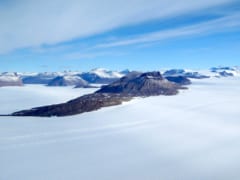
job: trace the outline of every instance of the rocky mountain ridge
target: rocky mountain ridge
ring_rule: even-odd
[[[101,68],[97,68],[92,70],[88,72],[70,71],[58,72],[31,73],[0,73],[1,82],[0,86],[16,85],[20,86],[24,84],[39,84],[50,85],[54,84],[54,86],[67,86],[88,87],[90,86],[84,86],[79,85],[77,80],[75,82],[73,79],[83,79],[85,81],[90,84],[109,84],[118,80],[122,77],[126,75],[131,72],[127,69],[122,71],[112,71]],[[226,77],[231,77],[233,76],[240,77],[240,67],[237,66],[233,67],[223,67],[214,67],[207,70],[200,70],[196,71],[183,69],[170,69],[163,71],[163,75],[166,79],[180,83],[186,84],[190,83],[184,78],[200,79],[204,78],[219,77],[217,78]],[[15,84],[11,78],[5,74],[14,74],[15,80]],[[71,81],[66,80],[68,79],[72,79]],[[181,81],[180,79],[181,76]]]
[[[46,85],[49,86],[71,86],[88,87],[89,85],[89,83],[88,82],[84,80],[80,77],[76,75],[71,75],[73,76],[58,76],[52,80]]]
[[[176,95],[179,89],[187,89],[179,84],[169,81],[162,76],[160,72],[149,72],[145,73],[133,72],[110,84],[102,87],[102,88],[94,93],[82,96],[73,100],[61,104],[38,107],[13,113],[12,116],[44,116],[48,117],[55,116],[62,116],[73,115],[81,113],[93,111],[99,109],[103,107],[111,106],[120,104],[123,102],[128,101],[135,97],[146,97],[160,95]]]

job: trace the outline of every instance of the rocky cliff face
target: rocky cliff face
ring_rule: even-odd
[[[92,111],[99,109],[103,107],[111,106],[121,104],[122,102],[131,100],[133,97],[137,97],[139,96],[144,97],[160,95],[174,95],[178,93],[178,90],[183,88],[181,85],[167,80],[158,72],[151,72],[145,73],[133,72],[115,82],[109,85],[103,87],[99,90],[92,94],[89,94],[70,101],[65,103],[54,105],[39,107],[28,110],[19,111],[12,114],[14,116],[61,116],[72,115]]]
[[[118,81],[106,86],[104,86],[99,90],[95,93],[118,93],[125,94],[133,96],[143,96],[164,95],[173,95],[177,94],[179,88],[181,88],[178,84],[171,82],[164,78],[163,77],[160,73],[161,72],[149,72],[147,73],[139,74],[137,73],[131,74],[122,78]]]

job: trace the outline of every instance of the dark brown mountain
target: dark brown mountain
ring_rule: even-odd
[[[44,117],[59,116],[63,116],[79,114],[81,113],[88,112],[100,109],[100,108],[105,107],[121,104],[123,101],[127,101],[131,100],[131,97],[126,97],[122,96],[119,94],[112,94],[110,97],[108,94],[94,93],[92,94],[88,94],[67,102],[65,103],[59,104],[40,107],[34,108],[29,110],[25,110],[13,113],[12,116],[37,116]]]
[[[135,73],[131,73],[128,75],[115,82],[108,85],[104,86],[99,90],[95,93],[118,93],[130,95],[134,97],[135,96],[144,96],[163,95],[174,95],[178,93],[178,89],[182,88],[181,86],[173,82],[171,82],[164,78],[163,77],[160,73],[161,72],[149,72],[141,74],[140,74],[136,72]]]
[[[139,96],[144,97],[160,95],[176,95],[179,89],[184,89],[181,85],[171,82],[161,76],[160,72],[151,72],[145,73],[133,72],[117,81],[110,84],[111,85],[104,86],[99,90],[92,94],[85,95],[76,99],[61,104],[39,107],[28,110],[19,111],[12,114],[14,116],[48,116],[46,117],[55,116],[60,116],[73,115],[96,110],[105,107],[109,106],[118,105],[125,101],[130,101],[133,97],[137,97]]]

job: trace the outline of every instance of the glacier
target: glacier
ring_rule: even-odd
[[[112,179],[127,180],[136,179],[140,180],[157,179],[173,180],[182,179],[239,179],[240,151],[240,112],[239,108],[240,98],[240,81],[239,77],[216,78],[212,77],[208,79],[194,79],[188,90],[182,90],[177,96],[157,96],[145,98],[136,98],[132,101],[123,103],[122,105],[105,108],[92,112],[74,116],[46,118],[32,117],[0,117],[0,179],[15,180],[38,180],[49,179],[53,180],[68,179],[79,179],[90,180],[97,179],[108,180]],[[55,103],[61,103],[84,94],[91,93],[97,89],[74,89],[70,87],[49,87],[38,85],[28,85],[21,87],[5,87],[0,89],[1,114],[13,112],[20,109]]]

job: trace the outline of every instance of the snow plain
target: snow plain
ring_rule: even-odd
[[[240,179],[239,167],[240,163],[240,95],[240,78],[212,78],[211,79],[197,80],[186,90],[175,96],[161,96],[145,98],[138,98],[122,105],[102,109],[94,112],[78,115],[58,118],[18,117],[0,117],[0,180],[64,180],[68,179],[75,180],[113,180],[193,180],[210,180],[215,179],[222,180],[235,180]],[[0,113],[7,113],[35,106],[62,102],[86,93],[93,91],[93,89],[79,89],[37,86],[28,86],[24,87],[16,87],[0,88]]]

